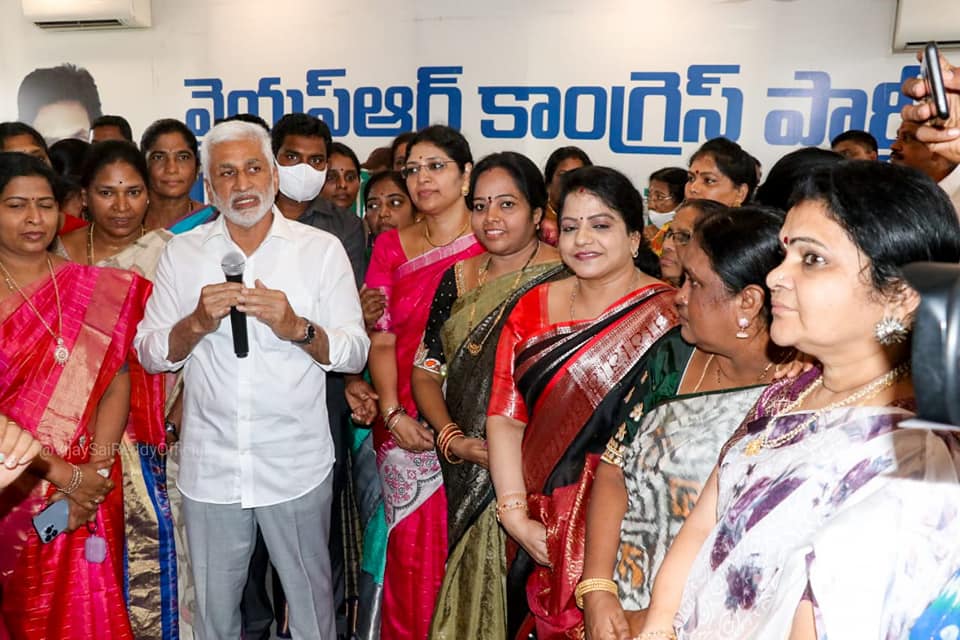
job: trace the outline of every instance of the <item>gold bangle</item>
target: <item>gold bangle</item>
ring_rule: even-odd
[[[76,491],[80,486],[82,484],[83,476],[82,472],[78,466],[68,462],[72,468],[72,473],[70,482],[64,487],[58,489],[60,493],[68,496]]]
[[[385,424],[389,422],[391,418],[398,414],[406,414],[404,407],[401,405],[395,405],[389,407],[380,413],[383,419]]]
[[[450,465],[462,464],[464,460],[455,455],[451,457],[450,449],[452,442],[458,438],[465,438],[465,436],[457,423],[452,422],[445,424],[438,434],[436,445],[439,452]]]
[[[577,608],[584,609],[583,596],[587,593],[598,591],[603,591],[611,593],[619,598],[619,590],[615,582],[611,579],[599,578],[588,578],[580,581],[575,590],[575,599]]]
[[[465,438],[464,433],[455,433],[450,437],[449,437],[442,452],[444,457],[449,464],[455,465],[462,464],[465,460],[454,454],[451,454],[450,449],[453,442],[459,438]]]
[[[392,433],[393,429],[395,428],[396,424],[402,417],[406,415],[406,412],[401,409],[393,412],[390,417],[386,422],[386,427],[388,431]]]
[[[650,631],[644,632],[634,638],[634,640],[678,640],[675,631],[668,631],[658,630],[656,631]]]

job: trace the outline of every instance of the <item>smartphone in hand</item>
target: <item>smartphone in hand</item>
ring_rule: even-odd
[[[927,89],[926,101],[930,103],[934,111],[933,125],[941,124],[949,118],[949,107],[940,64],[939,51],[936,42],[929,42],[925,45],[921,69],[921,74]]]
[[[49,505],[42,511],[33,518],[33,525],[41,541],[45,544],[50,542],[67,529],[69,522],[69,500],[63,499]]]

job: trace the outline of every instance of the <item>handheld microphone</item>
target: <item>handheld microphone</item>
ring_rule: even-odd
[[[236,357],[243,358],[248,355],[248,346],[246,314],[240,311],[234,306],[230,310],[230,315],[234,349]],[[229,253],[222,258],[221,266],[224,272],[226,281],[241,283],[245,264],[244,256],[240,253],[235,251]]]

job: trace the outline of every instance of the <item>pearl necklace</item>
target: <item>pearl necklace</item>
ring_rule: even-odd
[[[758,455],[763,448],[776,448],[791,441],[806,430],[826,412],[838,408],[851,405],[859,401],[873,397],[894,384],[910,371],[910,364],[904,363],[875,379],[858,391],[851,394],[845,398],[813,412],[811,416],[803,421],[796,427],[774,438],[767,438],[767,431],[747,444],[745,451],[747,456]],[[782,416],[793,411],[798,407],[818,388],[823,384],[822,373],[811,385],[783,410],[779,412],[767,422],[767,427],[773,424]]]

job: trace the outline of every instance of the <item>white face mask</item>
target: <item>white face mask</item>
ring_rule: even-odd
[[[307,163],[300,163],[292,166],[278,166],[279,178],[279,190],[287,197],[298,202],[312,201],[321,191],[326,179],[326,169],[319,171],[313,168]]]
[[[669,223],[676,216],[676,210],[665,213],[660,213],[649,209],[649,216],[651,223],[658,228],[662,228],[664,224]]]

